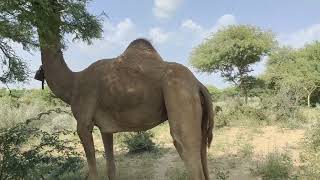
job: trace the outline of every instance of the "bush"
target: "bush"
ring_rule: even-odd
[[[230,171],[228,170],[223,169],[225,168],[217,168],[215,169],[216,179],[219,180],[225,180],[229,179],[230,173]]]
[[[242,157],[247,158],[251,158],[254,152],[254,148],[251,144],[245,143],[240,145],[239,153]]]
[[[222,95],[222,90],[221,90],[218,88],[214,86],[210,85],[209,85],[207,86],[206,86],[210,94],[213,101],[217,101],[219,100],[221,95]]]
[[[0,98],[0,115],[1,113],[0,120],[0,128],[9,128],[14,126],[18,123],[24,122],[26,118],[27,119],[36,115],[41,112],[46,110],[47,109],[43,106],[37,105],[31,105],[19,104],[19,107],[12,107],[11,100],[7,97],[2,97],[4,98]]]
[[[50,95],[51,92],[47,89],[43,90],[11,90],[11,94],[8,90],[1,92],[3,93],[0,97],[0,128],[7,128],[15,126],[16,124],[24,121],[24,120],[34,116],[41,112],[47,111],[48,110],[54,108],[54,106],[58,106],[64,108],[65,108],[65,104],[60,104],[58,99]],[[37,125],[45,123],[42,121],[38,121]],[[50,121],[54,117],[50,117],[45,119]]]
[[[276,151],[268,154],[266,156],[262,161],[258,162],[257,161],[256,169],[252,169],[253,174],[256,175],[263,177],[261,178],[267,180],[271,179],[273,180],[280,179],[289,179],[291,176],[291,172],[293,167],[293,163],[291,157],[286,153],[281,153]]]
[[[320,113],[320,107],[310,108],[306,107],[302,107],[301,109],[300,107],[301,114],[306,120],[307,123],[305,123],[309,129],[310,125],[317,123],[319,121]]]
[[[71,112],[70,107],[66,107],[65,104],[53,103],[58,98],[54,98],[50,101],[45,99],[44,97],[49,96],[46,90],[42,91],[43,90],[26,90],[24,95],[18,98],[13,97],[8,94],[0,98],[0,128],[9,128],[14,126],[19,123],[24,122],[27,118],[33,117],[42,112],[47,111],[50,109],[58,107],[67,110]],[[46,116],[46,118],[36,123],[37,127],[38,127],[42,130],[49,132],[57,131],[66,129],[69,130],[73,130],[76,126],[76,122],[73,117],[68,115],[64,113],[60,113],[58,114],[54,114]],[[40,94],[47,94],[46,96]]]
[[[320,149],[320,122],[318,122],[313,125],[312,126],[309,130],[308,132],[307,130],[306,138],[306,142],[308,147],[315,151],[319,151]]]
[[[58,106],[63,106],[61,107],[68,106],[68,105],[54,95],[48,87],[47,86],[44,90],[38,89],[24,90],[26,89],[18,90],[14,90],[16,89],[10,90],[0,89],[0,95],[1,101],[6,101],[9,106],[15,108],[19,108],[21,104],[22,105],[38,105],[40,104],[44,106],[51,106],[49,107]]]
[[[264,112],[261,108],[248,105],[242,105],[239,101],[233,100],[229,100],[231,101],[226,101],[222,104],[220,105],[222,110],[218,112],[217,113],[215,119],[215,125],[218,129],[225,126],[234,125],[240,124],[241,125],[249,123],[252,125],[252,123],[256,123],[259,124],[269,120],[268,119]]]
[[[63,101],[56,97],[48,87],[45,87],[44,90],[38,89],[29,90],[25,95],[20,98],[22,103],[29,105],[31,104],[40,103],[44,104],[47,106],[52,106],[50,107],[57,106],[68,106]]]
[[[262,96],[262,106],[265,111],[269,111],[269,114],[273,114],[274,118],[273,120],[278,121],[287,122],[291,121],[296,122],[305,120],[301,115],[301,113],[299,109],[302,102],[301,101],[302,97],[301,92],[292,87],[288,86],[289,87],[285,86],[278,90],[267,93]]]
[[[171,168],[166,172],[166,176],[169,176],[169,179],[172,180],[183,180],[187,179],[187,172],[182,168]]]
[[[320,179],[320,123],[319,121],[312,125],[311,128],[307,131],[306,132],[306,137],[304,143],[304,148],[302,152],[300,154],[301,163],[300,167],[299,176],[303,179]]]
[[[149,131],[145,131],[147,132],[139,132],[125,133],[123,137],[123,142],[126,147],[129,151],[129,153],[139,153],[147,151],[152,151],[157,149],[155,144],[152,140],[152,139],[154,135]]]
[[[311,149],[306,148],[300,155],[301,165],[300,163],[299,177],[302,179],[320,179],[320,153],[319,151],[315,151]]]
[[[57,179],[65,173],[73,172],[79,170],[83,165],[83,163],[79,153],[77,153],[75,147],[78,142],[73,141],[61,140],[60,136],[71,135],[73,132],[62,131],[51,133],[46,132],[31,126],[31,123],[36,123],[35,121],[41,120],[43,116],[55,112],[60,113],[63,111],[56,109],[41,113],[35,117],[29,119],[22,123],[17,124],[11,128],[0,128],[0,180],[13,179]]]

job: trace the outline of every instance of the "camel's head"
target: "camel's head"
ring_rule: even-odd
[[[44,76],[44,71],[42,66],[42,64],[36,72],[34,79],[41,81],[44,81],[45,77]]]

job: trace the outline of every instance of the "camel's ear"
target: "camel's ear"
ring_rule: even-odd
[[[36,72],[34,79],[41,81],[44,81],[45,77],[44,79],[44,71],[42,67],[42,64]]]

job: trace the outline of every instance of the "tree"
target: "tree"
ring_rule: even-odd
[[[312,94],[320,85],[320,61],[319,63],[320,55],[320,42],[316,40],[316,42],[307,45],[302,49],[301,56],[302,56],[298,62],[297,66],[299,69],[300,74],[295,74],[300,77],[300,81],[304,86],[304,88],[307,93],[307,103],[309,108],[311,104],[311,98]]]
[[[260,61],[262,57],[268,55],[275,45],[276,43],[273,32],[265,31],[257,27],[249,25],[233,25],[225,28],[212,35],[206,40],[194,49],[191,55],[190,60],[192,66],[203,72],[220,72],[222,77],[226,80],[231,82],[241,89],[242,94],[245,96],[245,100],[247,104],[248,91],[252,85],[252,78],[249,73],[253,70],[249,66]]]
[[[224,100],[226,97],[231,97],[233,98],[237,96],[239,96],[240,92],[238,87],[232,86],[228,87],[227,87],[222,90],[222,95],[224,96]]]
[[[101,25],[102,17],[92,15],[87,11],[86,6],[89,0],[8,0],[0,0],[0,64],[1,69],[0,72],[0,82],[4,84],[18,82],[25,82],[28,78],[29,71],[24,60],[16,55],[13,45],[14,43],[22,45],[25,51],[31,51],[39,48],[40,43],[37,36],[37,27],[47,28],[48,36],[50,38],[50,31],[49,27],[56,22],[43,19],[36,14],[36,10],[41,10],[43,14],[51,14],[54,8],[60,9],[61,17],[61,21],[59,25],[61,30],[61,37],[63,38],[65,34],[73,35],[74,40],[80,39],[90,43],[92,38],[100,38],[102,30],[102,23]],[[63,39],[65,46],[66,39]]]
[[[264,96],[266,92],[266,85],[264,80],[259,77],[252,77],[251,82],[252,82],[250,88],[249,96],[252,97],[258,97],[262,102],[262,96]]]
[[[296,99],[301,99],[305,98],[307,102],[308,107],[312,106],[311,105],[311,99],[312,95],[315,91],[320,85],[320,44],[319,42],[315,42],[305,46],[304,48],[299,49],[281,48],[271,54],[267,64],[267,69],[265,73],[264,77],[269,84],[273,84],[275,90],[278,91],[285,86],[291,87],[291,90],[295,89],[295,95]]]

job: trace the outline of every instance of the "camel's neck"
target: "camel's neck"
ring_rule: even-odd
[[[69,69],[64,60],[63,55],[61,49],[59,49],[44,47],[45,48],[41,48],[41,58],[47,83],[50,88],[55,95],[60,98],[67,103],[70,104],[72,94],[72,90],[74,82],[74,73]]]
[[[71,99],[72,95],[72,91],[74,83],[75,75],[68,67],[64,60],[62,49],[62,38],[60,32],[61,21],[60,18],[60,12],[56,9],[52,8],[54,13],[48,14],[44,14],[40,11],[36,11],[36,14],[40,20],[37,23],[37,29],[39,38],[41,54],[41,58],[43,66],[45,77],[49,87],[56,96],[60,98],[67,103],[70,104]],[[51,2],[54,4],[57,0],[53,0],[49,2]],[[36,8],[38,4],[34,4]]]

